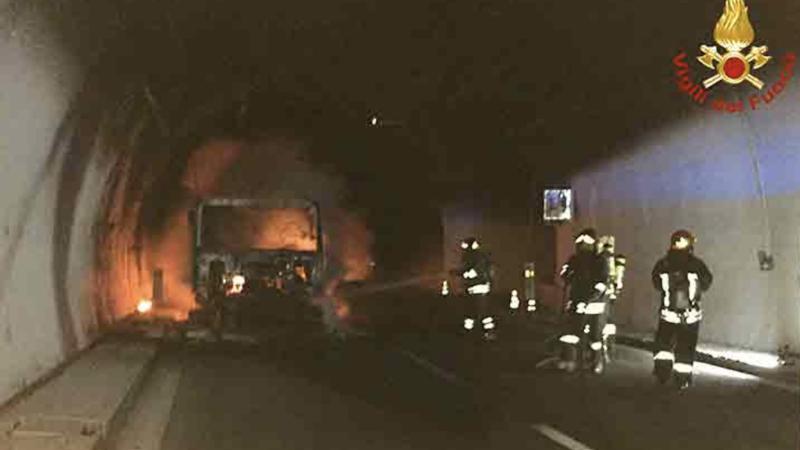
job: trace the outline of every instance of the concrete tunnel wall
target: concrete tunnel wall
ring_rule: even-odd
[[[0,404],[98,337],[98,315],[93,299],[91,269],[94,263],[92,230],[104,183],[111,165],[94,159],[89,152],[86,160],[67,158],[65,142],[70,142],[70,108],[82,82],[81,70],[43,19],[23,9],[11,20],[4,15],[0,28],[0,124],[0,177],[3,187],[0,191]],[[79,179],[72,179],[68,174],[75,165],[83,165]]]
[[[770,105],[740,116],[726,116],[686,102],[690,112],[682,120],[655,130],[629,146],[625,155],[579,173],[571,180],[576,196],[577,222],[558,229],[559,265],[572,252],[572,235],[584,226],[595,226],[601,234],[611,234],[617,237],[618,251],[628,256],[627,290],[618,303],[616,319],[626,329],[642,332],[654,332],[657,322],[657,295],[650,282],[650,272],[656,260],[666,252],[670,233],[679,228],[689,229],[698,236],[697,254],[706,261],[715,276],[714,285],[705,298],[706,317],[701,328],[701,342],[772,351],[787,343],[795,353],[800,349],[800,180],[797,170],[800,165],[800,80],[793,78],[782,96]],[[774,254],[774,271],[760,271],[757,254],[760,249]]]

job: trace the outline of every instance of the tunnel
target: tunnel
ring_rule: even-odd
[[[722,4],[671,2],[645,14],[634,5],[608,10],[591,4],[577,20],[570,9],[553,6],[546,24],[530,25],[540,15],[513,2],[456,7],[446,2],[395,4],[379,10],[356,1],[262,5],[218,1],[7,1],[0,3],[0,84],[10,87],[0,95],[0,170],[2,174],[0,256],[0,403],[90,345],[152,293],[153,270],[164,269],[167,297],[177,319],[191,310],[188,210],[208,196],[307,197],[320,203],[332,259],[331,280],[360,280],[376,274],[391,279],[437,274],[445,269],[448,249],[466,233],[449,221],[448,208],[458,204],[485,218],[485,233],[507,257],[508,290],[521,278],[522,265],[550,251],[554,267],[568,256],[573,235],[581,226],[594,225],[618,236],[621,250],[642,263],[631,272],[630,300],[621,310],[623,323],[638,331],[652,331],[648,267],[663,250],[669,231],[682,225],[698,230],[710,263],[719,269],[716,314],[704,333],[708,341],[768,351],[787,343],[798,352],[798,199],[797,80],[792,78],[772,104],[760,99],[757,109],[737,115],[696,104],[680,90],[673,60],[683,51],[707,42]],[[772,86],[786,67],[786,55],[800,50],[800,35],[789,19],[798,10],[787,1],[752,9],[759,42],[768,42],[774,59],[761,75]],[[541,186],[567,183],[574,186],[581,215],[547,241],[540,223],[531,223]],[[775,270],[759,270],[759,250],[775,257]],[[750,101],[731,90],[719,89],[726,102]],[[567,33],[557,24],[572,23],[575,33]],[[540,290],[557,295],[551,282]],[[497,28],[500,16],[511,25]],[[544,44],[559,35],[556,47]]]

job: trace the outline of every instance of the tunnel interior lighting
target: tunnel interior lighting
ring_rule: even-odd
[[[694,372],[701,374],[734,379],[755,381],[759,379],[756,376],[708,364],[699,362],[694,362]]]
[[[735,350],[718,348],[713,346],[698,346],[698,351],[708,354],[716,358],[726,359],[738,362],[744,364],[762,368],[774,369],[780,366],[778,355],[762,352],[742,350]]]

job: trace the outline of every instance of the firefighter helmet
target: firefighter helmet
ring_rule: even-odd
[[[671,235],[670,242],[670,248],[676,250],[683,250],[691,252],[694,250],[694,246],[696,243],[696,237],[690,232],[686,230],[681,229],[681,230],[676,231]]]
[[[464,239],[461,244],[461,248],[464,250],[477,250],[481,247],[477,239],[473,237],[469,237],[469,238]]]

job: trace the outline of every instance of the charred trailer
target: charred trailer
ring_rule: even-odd
[[[189,217],[192,231],[192,284],[196,305],[191,317],[208,324],[214,329],[244,328],[243,319],[261,327],[279,325],[295,327],[308,319],[317,322],[321,313],[311,304],[311,298],[321,291],[327,263],[319,207],[316,202],[300,199],[266,200],[262,199],[214,198],[200,201]]]

